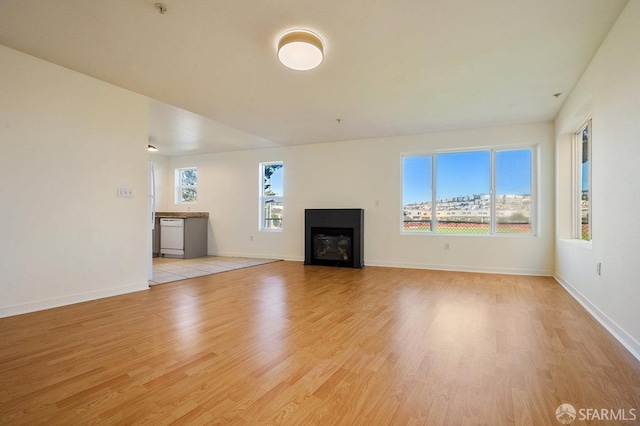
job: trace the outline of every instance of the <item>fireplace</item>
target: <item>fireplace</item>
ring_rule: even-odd
[[[364,266],[363,257],[363,219],[364,213],[363,209],[305,209],[305,265],[318,265],[357,268]]]

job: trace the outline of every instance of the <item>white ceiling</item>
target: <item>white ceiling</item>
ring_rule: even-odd
[[[0,0],[0,43],[155,99],[150,108],[150,140],[166,155],[224,151],[420,133],[449,129],[549,120],[555,117],[565,97],[553,98],[555,92],[570,92],[628,0],[624,0],[264,0]],[[304,72],[290,71],[277,61],[275,49],[278,36],[291,28],[306,28],[319,34],[325,40],[325,60],[318,69]],[[163,15],[157,12],[155,2],[162,1],[169,10]]]
[[[167,155],[175,155],[196,154],[276,147],[278,144],[268,140],[228,126],[202,116],[168,104],[151,99],[149,105],[149,143],[159,149],[158,154]]]

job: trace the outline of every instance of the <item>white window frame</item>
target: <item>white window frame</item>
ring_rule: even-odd
[[[592,140],[593,136],[592,129],[592,117],[588,117],[580,126],[573,136],[572,167],[573,165],[572,200],[572,218],[573,238],[588,243],[592,241],[593,222],[592,209],[593,202],[592,183],[592,171],[593,167],[592,146]],[[588,147],[587,152],[589,164],[588,176],[589,184],[587,189],[589,204],[587,212],[588,218],[588,239],[582,238],[582,180],[583,176],[582,169],[582,133],[586,126],[588,133]]]
[[[258,229],[262,232],[282,232],[284,219],[284,194],[276,196],[272,195],[264,195],[264,186],[265,180],[264,171],[266,166],[275,165],[282,165],[283,177],[284,177],[284,161],[271,161],[269,162],[265,162],[259,163],[259,220]],[[265,206],[266,199],[279,201],[282,206],[282,215],[279,227],[265,227],[266,220],[264,213],[266,209]],[[284,186],[284,180],[283,182],[283,188]],[[282,192],[284,193],[284,187]]]
[[[198,179],[197,171],[197,167],[183,167],[181,168],[176,168],[175,171],[174,181],[175,183],[175,189],[174,198],[175,204],[193,204],[197,203],[198,196],[197,183]],[[180,177],[180,173],[187,170],[196,170],[196,185],[180,185],[181,181]],[[182,201],[182,189],[194,189],[196,196],[196,201]]]
[[[451,150],[439,150],[401,154],[400,164],[401,174],[400,185],[401,189],[400,224],[400,234],[405,235],[432,235],[454,237],[538,237],[538,171],[539,144],[527,144],[525,145],[506,145],[487,147],[476,147],[467,149]],[[489,215],[490,229],[488,234],[437,234],[437,195],[436,191],[437,181],[437,155],[450,154],[482,151],[490,151],[490,211]],[[495,180],[496,164],[496,152],[519,150],[527,150],[528,148],[531,152],[531,215],[530,219],[531,233],[502,233],[496,232],[496,184]],[[403,166],[405,158],[422,156],[431,156],[431,183],[432,187],[431,194],[431,231],[405,231],[404,226],[404,201],[402,197],[404,193],[404,171]]]

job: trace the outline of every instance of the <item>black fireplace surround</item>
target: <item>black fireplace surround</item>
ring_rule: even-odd
[[[317,265],[359,268],[364,267],[363,252],[363,235],[364,209],[305,209],[305,265]]]

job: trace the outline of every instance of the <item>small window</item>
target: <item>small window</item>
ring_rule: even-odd
[[[587,241],[591,241],[592,237],[591,210],[591,201],[592,197],[591,184],[591,140],[592,136],[591,127],[591,118],[580,129],[575,136],[575,174],[574,195],[575,213],[574,220],[576,224],[575,229],[575,238]]]
[[[278,162],[260,163],[260,191],[259,195],[260,215],[260,219],[259,229],[265,231],[275,231],[282,230],[283,224],[283,162]]]
[[[176,169],[175,178],[176,186],[175,199],[176,204],[187,203],[193,203],[197,202],[197,168],[193,167],[188,168],[182,168]]]

